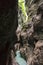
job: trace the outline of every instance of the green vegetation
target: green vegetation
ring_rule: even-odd
[[[26,24],[31,21],[33,16],[36,12],[38,4],[37,2],[37,4],[32,2],[34,2],[34,0],[18,0],[18,18],[19,16],[18,21],[19,25],[23,28],[21,29],[26,28]]]
[[[23,22],[26,22],[28,18],[27,12],[26,11],[25,0],[18,0],[18,4],[21,9],[22,12],[25,18],[25,21]]]

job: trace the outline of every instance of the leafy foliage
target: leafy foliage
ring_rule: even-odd
[[[23,15],[25,19],[25,20],[22,21],[25,22],[26,22],[28,18],[26,10],[25,1],[26,0],[18,0],[18,5],[20,9],[21,10]]]
[[[38,7],[38,3],[33,3],[38,1],[35,0],[18,0],[18,9],[19,7],[18,12],[19,13],[18,16],[19,17],[18,20],[19,23],[22,28],[22,29],[26,27],[26,24],[30,22],[32,19],[32,18],[36,12],[36,11]],[[27,16],[27,14],[28,14],[28,15]]]

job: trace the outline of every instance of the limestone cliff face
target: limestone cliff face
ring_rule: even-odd
[[[43,65],[43,40],[39,40],[36,44],[35,46],[33,59],[32,61],[32,65]]]

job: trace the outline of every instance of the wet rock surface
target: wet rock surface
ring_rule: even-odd
[[[21,50],[22,55],[25,55],[26,58],[26,61],[27,61],[27,65],[43,65],[43,3],[40,6],[38,6],[37,12],[34,17],[32,18],[32,25],[29,23],[29,24],[27,24],[27,27],[26,30],[22,30],[22,31],[20,31],[20,35],[19,36],[20,36],[20,38],[18,37],[20,41],[19,42],[20,42],[21,46],[20,50]],[[30,25],[30,27],[28,27],[28,25]],[[40,2],[39,3],[40,4]],[[24,57],[24,56],[23,56]]]

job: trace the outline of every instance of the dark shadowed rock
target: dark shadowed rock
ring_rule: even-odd
[[[7,61],[6,57],[7,59],[7,55],[10,47],[11,49],[13,46],[13,44],[15,44],[17,37],[16,38],[16,33],[15,33],[18,25],[17,16],[17,0],[0,0],[0,65],[6,65],[6,59]]]

